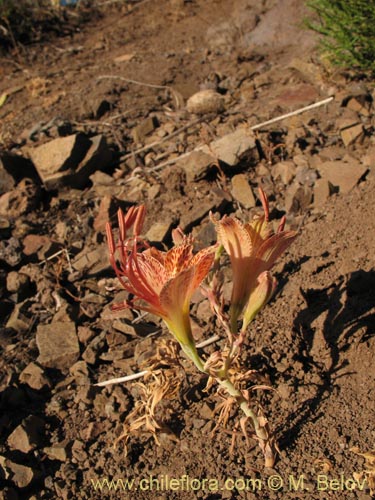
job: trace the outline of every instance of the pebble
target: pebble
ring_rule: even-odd
[[[20,451],[26,453],[40,446],[41,439],[41,435],[43,431],[44,427],[44,422],[39,418],[31,415],[24,420],[21,424],[17,426],[14,430],[9,436],[7,440],[7,444],[11,449]]]
[[[40,390],[47,387],[52,387],[49,379],[46,375],[44,371],[40,366],[33,362],[30,362],[26,367],[21,373],[19,378],[20,382],[26,384],[33,389]]]
[[[221,113],[224,109],[224,101],[223,96],[212,89],[204,89],[194,94],[187,100],[186,107],[189,113],[192,113],[200,115],[211,113]]]
[[[37,360],[42,366],[59,369],[64,371],[68,370],[73,363],[78,360],[80,353],[75,323],[71,322],[54,322],[50,324],[42,324],[38,325],[36,336],[36,341],[39,351],[39,356]]]
[[[243,174],[236,174],[232,179],[232,189],[231,191],[234,199],[238,201],[241,205],[248,209],[253,207],[256,205],[256,201],[253,192],[245,175]]]

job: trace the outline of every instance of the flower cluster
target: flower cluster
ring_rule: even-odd
[[[115,305],[115,309],[130,308],[146,311],[161,317],[188,357],[194,362],[198,369],[211,377],[237,402],[247,418],[252,421],[254,434],[264,454],[267,466],[273,466],[277,449],[265,419],[258,416],[251,407],[246,391],[241,391],[232,379],[230,370],[241,347],[249,324],[274,293],[276,282],[269,270],[296,237],[295,231],[284,231],[285,217],[281,221],[276,232],[272,230],[269,220],[269,205],[265,193],[260,188],[260,196],[264,213],[245,225],[233,216],[225,216],[220,220],[211,219],[216,228],[218,243],[193,254],[193,237],[185,235],[179,228],[172,232],[174,246],[168,251],[161,251],[151,246],[140,237],[145,217],[145,206],[131,207],[125,215],[122,210],[118,210],[119,237],[116,243],[111,227],[107,223],[107,236],[111,263],[122,286],[129,294],[128,301]],[[231,262],[233,283],[228,316],[216,301],[215,286],[204,290],[228,335],[229,345],[221,352],[215,352],[207,361],[201,358],[194,343],[190,320],[190,303],[193,294],[207,276],[214,263],[218,261],[223,249],[228,253]],[[238,331],[238,323],[242,317],[242,326]]]

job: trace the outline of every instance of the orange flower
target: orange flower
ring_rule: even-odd
[[[293,231],[284,231],[285,217],[281,220],[277,233],[273,233],[269,223],[269,210],[268,201],[264,191],[260,188],[260,196],[264,211],[264,215],[253,219],[251,223],[243,224],[236,218],[225,216],[219,221],[213,220],[218,235],[218,239],[230,257],[233,275],[233,283],[230,312],[231,318],[231,327],[233,332],[237,332],[237,320],[247,304],[252,293],[257,286],[258,278],[264,271],[268,271],[279,257],[293,241],[298,234]]]
[[[134,298],[116,306],[117,309],[130,307],[153,313],[161,317],[165,322],[169,329],[190,357],[196,354],[194,342],[191,331],[189,313],[191,297],[208,273],[213,263],[216,246],[209,247],[193,255],[193,240],[191,236],[185,236],[181,230],[174,230],[173,235],[175,246],[167,252],[160,251],[153,247],[149,247],[139,236],[145,216],[145,206],[131,207],[125,216],[122,210],[118,210],[119,232],[119,243],[115,245],[111,226],[107,223],[107,235],[110,254],[110,261],[123,288],[135,297]],[[133,237],[128,237],[127,232],[133,226]],[[115,254],[118,249],[120,263],[117,263]],[[139,300],[144,302],[141,304],[135,304]]]

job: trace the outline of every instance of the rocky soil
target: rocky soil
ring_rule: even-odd
[[[2,499],[148,498],[193,499],[370,498],[375,489],[374,368],[375,330],[375,142],[374,85],[371,78],[322,66],[315,48],[316,38],[301,27],[306,11],[299,0],[230,1],[224,0],[148,0],[107,4],[93,20],[40,44],[19,48],[0,59],[0,482]],[[285,213],[288,227],[299,231],[298,239],[273,269],[279,282],[276,295],[252,325],[241,359],[244,367],[255,370],[253,383],[270,385],[273,391],[255,391],[279,442],[280,456],[274,470],[265,470],[255,441],[246,442],[238,429],[239,415],[233,409],[226,425],[216,426],[220,399],[214,387],[203,393],[206,381],[180,354],[178,367],[168,357],[178,351],[158,318],[129,311],[113,312],[110,305],[125,298],[109,264],[105,232],[106,221],[116,224],[116,211],[143,202],[147,207],[145,238],[160,249],[171,246],[171,231],[178,226],[194,235],[197,250],[213,243],[216,237],[209,215],[233,214],[245,221],[259,212],[258,185],[268,194],[274,223]],[[154,395],[156,381],[150,377],[102,387],[95,384],[152,367],[161,378],[172,371],[176,394],[158,404],[156,417],[162,428],[154,436],[144,429],[126,435],[133,408]],[[196,294],[191,308],[197,344],[216,334],[225,338],[202,295]],[[201,349],[206,356],[222,344],[220,340]],[[225,272],[225,294],[230,295],[229,273]]]

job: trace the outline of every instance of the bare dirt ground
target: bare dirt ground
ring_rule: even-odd
[[[375,229],[373,81],[363,75],[335,71],[321,65],[315,49],[316,38],[301,27],[305,11],[300,1],[153,0],[113,3],[85,23],[40,44],[18,48],[0,59],[0,95],[7,95],[0,109],[0,319],[0,499],[84,498],[261,499],[370,498],[374,488],[375,310]],[[131,311],[112,313],[110,305],[124,297],[109,265],[104,230],[106,220],[115,221],[116,208],[143,202],[147,206],[146,237],[160,247],[171,245],[171,229],[178,226],[195,234],[197,249],[216,241],[208,213],[233,214],[245,221],[260,210],[256,186],[262,186],[270,200],[272,219],[286,214],[288,227],[299,230],[298,238],[273,269],[279,282],[275,297],[251,326],[242,357],[243,366],[257,371],[255,382],[269,384],[273,391],[255,391],[276,435],[281,453],[274,470],[265,470],[255,441],[246,442],[237,425],[240,416],[233,409],[226,427],[215,428],[220,400],[214,388],[203,392],[206,382],[182,356],[176,396],[159,404],[157,416],[163,427],[155,439],[145,431],[121,440],[130,413],[148,388],[132,382],[97,388],[94,383],[143,370],[170,337],[156,316],[139,317]],[[222,333],[199,294],[191,308],[197,342]],[[331,97],[324,105],[255,129],[258,124]],[[211,92],[199,110],[188,99],[202,89]],[[219,168],[194,149],[204,145],[219,163]],[[238,131],[247,135],[246,147],[232,135]],[[205,356],[217,348],[212,344],[202,350]],[[226,138],[225,147],[217,147],[217,138]]]

